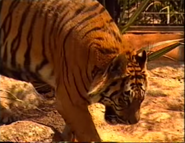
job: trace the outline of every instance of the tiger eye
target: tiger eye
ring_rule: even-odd
[[[141,83],[136,84],[141,87],[143,84]]]
[[[130,95],[130,91],[125,91],[124,94],[126,95]]]
[[[118,101],[121,105],[122,104],[125,102],[120,98],[119,97]]]
[[[118,94],[120,92],[118,91],[114,91],[111,95],[111,97]]]
[[[111,89],[109,87],[105,89],[104,92],[105,93],[106,93]]]
[[[117,83],[117,81],[115,81],[111,83],[110,86],[115,86]]]

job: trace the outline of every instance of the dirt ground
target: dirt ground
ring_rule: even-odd
[[[149,82],[149,86],[147,94],[145,99],[142,105],[141,112],[141,119],[139,123],[135,125],[119,125],[113,126],[106,123],[103,118],[104,114],[104,106],[99,104],[92,104],[89,108],[98,131],[103,141],[128,142],[157,142],[161,141],[170,142],[184,142],[184,63],[171,60],[167,58],[162,58],[148,63]],[[41,100],[34,96],[32,96],[33,90],[25,86],[25,83],[20,82],[8,79],[3,77],[0,81],[1,84],[0,89],[1,91],[10,89],[14,85],[21,86],[25,89],[29,89],[28,95],[31,97],[31,102],[36,106],[29,108],[33,110],[28,110],[28,103],[24,109],[26,110],[20,109],[18,104],[15,108],[13,103],[9,108],[13,109],[13,116],[16,116],[18,118],[15,120],[32,121],[46,125],[52,127],[59,132],[62,132],[64,125],[64,121],[55,109],[54,107],[53,100],[48,100],[47,104],[42,102]],[[4,95],[1,92],[0,96]],[[2,105],[2,99],[1,101],[1,107]],[[9,106],[8,104],[4,106]]]

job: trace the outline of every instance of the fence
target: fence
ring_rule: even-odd
[[[167,26],[165,25],[172,26],[184,26],[184,0],[151,0],[148,5],[144,12],[138,17],[135,23],[135,25],[148,26],[154,25],[159,26]],[[125,10],[121,13],[120,20],[122,21],[119,21],[123,24],[127,23],[127,22],[131,16],[139,6],[142,1],[143,0],[122,0],[120,4],[122,11],[123,9],[122,5],[127,1],[127,5]]]
[[[145,31],[162,31],[167,32],[176,31],[176,32],[180,31],[184,31],[184,4],[184,0],[151,0],[145,10],[139,15],[137,19],[134,23],[134,25],[129,28],[128,31],[138,31],[136,30]],[[115,21],[121,25],[125,25],[128,21],[132,15],[137,9],[140,5],[143,0],[105,0],[104,3],[109,12],[110,12],[111,16],[114,16]],[[118,2],[118,6],[115,5],[115,1]],[[102,1],[104,0],[100,0],[98,1]],[[115,7],[114,9],[112,8]],[[114,12],[112,11],[115,10]]]

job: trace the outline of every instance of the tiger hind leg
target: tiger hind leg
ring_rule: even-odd
[[[75,142],[76,140],[75,141],[75,136],[74,131],[73,133],[69,125],[66,124],[63,131],[62,135],[62,139],[65,141],[70,141]]]

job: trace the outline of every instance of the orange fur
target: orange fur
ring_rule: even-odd
[[[30,82],[35,80],[50,87],[55,89],[56,99],[56,108],[66,121],[66,131],[64,139],[66,140],[70,139],[73,132],[78,141],[101,141],[87,107],[90,103],[99,102],[103,104],[108,108],[111,106],[116,114],[120,116],[119,123],[125,124],[129,119],[135,124],[139,119],[136,115],[140,108],[140,98],[143,98],[142,92],[138,93],[136,101],[137,108],[129,108],[129,111],[132,112],[133,117],[129,117],[126,109],[122,109],[129,100],[123,101],[122,92],[129,90],[131,85],[125,81],[125,77],[130,75],[124,72],[128,61],[136,62],[140,70],[142,65],[142,70],[145,70],[146,54],[144,53],[140,58],[136,53],[132,56],[139,59],[133,61],[126,56],[131,54],[133,49],[124,41],[118,28],[104,7],[96,1],[83,3],[78,0],[50,0],[34,1],[24,0],[20,1],[14,0],[1,0],[2,9],[1,10],[1,20],[0,24],[1,30],[1,47],[0,51],[1,73],[7,76]],[[133,90],[134,94],[139,90],[140,82],[133,82],[137,88]],[[111,95],[113,92],[120,93],[113,102]],[[132,64],[134,76],[136,73],[143,74],[139,71],[135,70],[136,66]],[[118,107],[114,104],[116,102],[125,113],[116,111]],[[117,82],[116,87],[109,90],[109,85],[113,84]],[[142,80],[141,84],[145,84],[146,80]],[[121,101],[117,103],[119,98]]]

